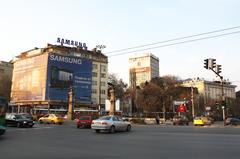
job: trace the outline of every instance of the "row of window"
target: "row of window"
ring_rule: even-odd
[[[92,89],[92,94],[97,94],[97,89]],[[100,93],[105,95],[106,94],[106,90],[101,90],[101,92]]]
[[[98,73],[96,72],[92,72],[92,76],[94,77],[98,77]],[[106,78],[106,74],[105,73],[101,73],[101,78]]]
[[[102,86],[106,86],[106,82],[102,82],[101,80],[100,85]],[[92,85],[97,85],[99,83],[96,81],[92,81]]]
[[[107,70],[107,69],[106,65],[101,65],[101,70],[102,72],[106,72]],[[93,69],[96,69],[94,70],[98,69],[98,65],[97,64],[93,64]]]

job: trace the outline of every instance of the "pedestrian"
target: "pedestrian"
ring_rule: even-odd
[[[156,117],[156,123],[159,125],[160,118],[158,114]]]

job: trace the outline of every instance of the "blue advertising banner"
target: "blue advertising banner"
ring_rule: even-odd
[[[79,102],[82,103],[91,103],[91,97],[92,75],[92,63],[90,60],[82,58],[69,56],[65,56],[56,54],[49,54],[48,59],[48,73],[46,89],[46,99],[50,100],[54,100],[67,101],[68,99],[68,94],[70,87],[72,87],[74,92],[75,97],[74,100]]]

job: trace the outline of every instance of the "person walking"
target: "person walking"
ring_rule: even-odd
[[[160,120],[160,118],[158,114],[156,117],[156,122],[159,126]]]

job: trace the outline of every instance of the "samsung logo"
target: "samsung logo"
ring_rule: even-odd
[[[66,63],[77,64],[81,65],[82,64],[82,60],[77,58],[70,57],[66,57],[52,54],[50,56],[50,60],[53,61],[63,62]]]
[[[87,50],[87,48],[86,43],[82,43],[77,41],[67,39],[61,38],[57,38],[57,43],[60,43],[62,45],[66,44],[64,45],[70,45],[78,47],[83,48]]]

